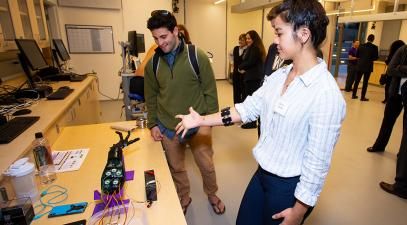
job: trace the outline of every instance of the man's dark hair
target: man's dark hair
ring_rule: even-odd
[[[323,7],[317,0],[284,0],[282,3],[272,8],[268,14],[266,19],[270,20],[274,19],[279,15],[284,22],[292,24],[294,31],[297,31],[300,27],[304,26],[308,28],[311,32],[312,43],[315,49],[318,49],[321,43],[325,40],[326,36],[327,25],[329,24],[329,20]]]
[[[376,37],[372,34],[369,34],[367,39],[369,42],[373,42],[375,38]]]
[[[177,26],[177,22],[175,16],[170,12],[166,10],[156,10],[151,13],[151,17],[148,19],[147,24],[147,28],[151,31],[155,29],[166,27],[169,31],[173,32],[174,28]]]

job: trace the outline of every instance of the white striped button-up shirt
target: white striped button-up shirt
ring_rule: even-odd
[[[289,177],[300,176],[300,181],[297,185],[295,192],[295,198],[308,205],[314,206],[321,191],[329,168],[334,147],[338,139],[342,121],[345,116],[346,104],[336,82],[328,70],[324,61],[318,58],[318,64],[292,81],[283,95],[281,95],[285,81],[293,65],[281,68],[265,79],[264,84],[251,96],[247,97],[243,103],[234,105],[240,115],[243,122],[253,121],[261,116],[261,134],[258,142],[253,150],[254,157],[263,169],[280,177]]]

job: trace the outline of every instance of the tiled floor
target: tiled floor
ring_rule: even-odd
[[[385,153],[366,153],[366,148],[372,145],[377,135],[383,115],[384,106],[381,102],[383,98],[383,88],[373,86],[369,86],[367,97],[371,99],[368,103],[357,100],[352,100],[349,93],[343,93],[347,103],[347,115],[343,125],[341,135],[336,147],[331,168],[325,186],[315,209],[305,224],[310,225],[407,225],[407,201],[386,193],[379,188],[378,183],[382,181],[393,182],[395,173],[396,157],[401,138],[402,128],[402,121],[400,117],[394,128],[393,133]],[[241,198],[248,182],[257,165],[251,154],[251,148],[255,145],[257,138],[256,130],[244,130],[235,125],[231,127],[214,127],[213,132],[213,144],[215,151],[214,157],[219,187],[219,195],[225,203],[227,208],[225,214],[220,216],[213,212],[202,190],[202,183],[199,171],[194,163],[190,154],[188,154],[187,163],[191,186],[191,196],[193,200],[188,210],[186,218],[189,225],[234,225]],[[120,119],[121,102],[102,102],[103,118],[104,122],[123,120],[124,116]],[[225,81],[217,81],[220,107],[232,105],[232,89],[230,84]],[[338,82],[342,83],[343,79],[339,78]]]

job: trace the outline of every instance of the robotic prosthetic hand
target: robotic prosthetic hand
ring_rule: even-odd
[[[101,189],[104,194],[110,195],[115,194],[119,194],[120,190],[123,186],[125,181],[125,170],[123,154],[123,149],[129,145],[139,140],[141,138],[136,138],[129,141],[130,132],[128,132],[126,137],[124,140],[121,132],[116,131],[120,138],[119,142],[113,145],[109,150],[107,162],[103,171],[101,178]]]

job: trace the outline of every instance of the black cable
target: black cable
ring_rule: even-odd
[[[95,77],[97,85],[97,89],[99,94],[111,100],[119,100],[120,90],[119,91],[118,97],[116,99],[105,94],[100,91],[99,79],[97,75],[95,74],[97,73],[92,72],[94,73],[89,73],[88,76],[92,76]]]

